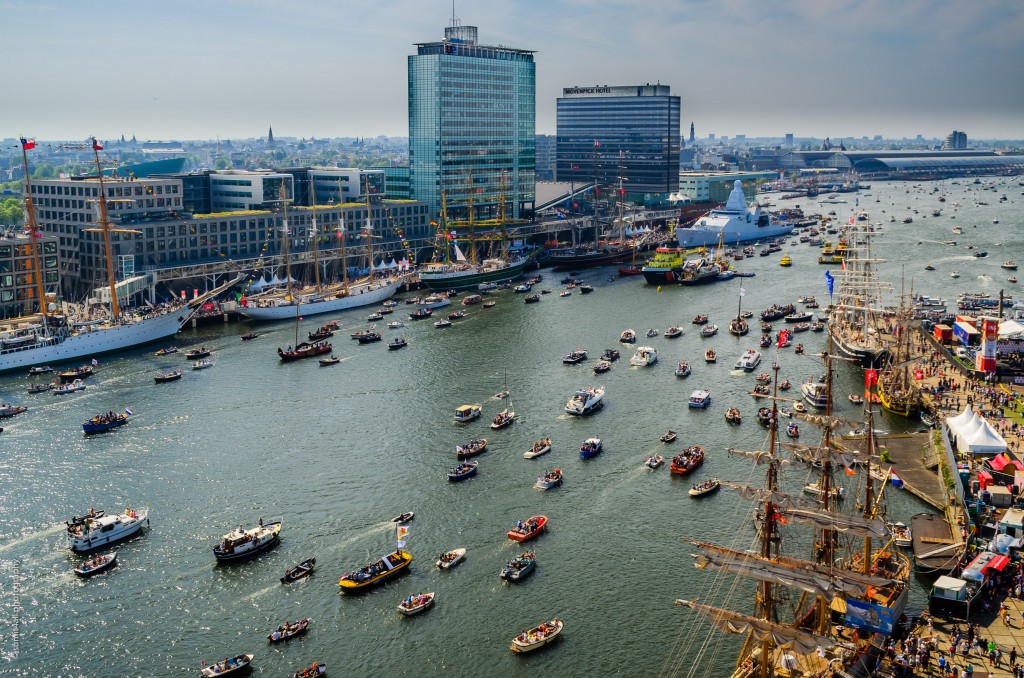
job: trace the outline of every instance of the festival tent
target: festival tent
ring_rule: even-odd
[[[259,277],[249,283],[249,289],[253,291],[259,291],[271,284],[263,278]]]
[[[946,420],[946,424],[954,435],[959,435],[963,427],[977,417],[970,405],[967,405],[962,413],[956,416],[947,418]]]
[[[398,268],[399,266],[400,265],[396,262],[394,258],[387,264],[387,268],[392,270]]]
[[[998,327],[998,339],[1018,339],[1024,337],[1024,324],[1014,320],[1007,320],[1007,321],[1000,323]]]
[[[958,446],[961,451],[968,451],[972,454],[997,454],[1007,451],[1007,445],[1002,437],[987,421],[983,421],[980,427],[973,432],[958,439]]]

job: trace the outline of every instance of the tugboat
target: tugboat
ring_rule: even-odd
[[[221,542],[212,547],[217,562],[235,562],[249,558],[276,547],[280,542],[280,534],[283,524],[282,519],[276,518],[265,524],[261,518],[257,526],[247,529],[241,526],[223,536]]]

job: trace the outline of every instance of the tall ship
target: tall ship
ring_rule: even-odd
[[[56,294],[46,294],[42,275],[35,275],[35,298],[39,300],[38,316],[7,320],[0,324],[0,372],[23,369],[33,366],[120,351],[173,336],[191,315],[192,309],[189,304],[173,299],[158,306],[123,308],[122,303],[123,291],[118,290],[114,270],[110,241],[110,233],[136,233],[131,230],[113,228],[108,216],[107,199],[99,154],[102,147],[94,137],[91,141],[97,171],[99,219],[99,228],[86,230],[102,232],[108,275],[108,288],[102,288],[102,294],[110,297],[107,309],[98,304],[67,305],[68,313],[57,313]],[[32,197],[26,150],[35,147],[34,141],[22,138],[21,142],[26,181],[26,205],[29,239],[33,270],[40,271],[40,255],[37,241],[38,230]],[[209,295],[190,302],[193,306],[205,300]]]
[[[337,239],[340,243],[342,279],[338,283],[323,284],[320,278],[319,241],[316,218],[315,195],[313,196],[310,235],[314,258],[315,284],[311,291],[294,290],[291,270],[290,235],[287,214],[287,201],[283,202],[284,217],[283,222],[286,277],[286,290],[250,296],[239,310],[249,320],[259,321],[282,320],[334,312],[378,304],[392,297],[399,289],[403,282],[403,278],[389,275],[385,279],[375,276],[373,261],[374,228],[370,219],[370,191],[366,190],[367,219],[363,235],[366,241],[368,274],[366,278],[349,283],[348,276],[344,215],[339,220]]]
[[[882,294],[890,290],[889,285],[879,280],[876,266],[885,260],[874,258],[872,240],[874,234],[865,226],[858,224],[848,227],[848,243],[844,257],[844,269],[828,273],[825,278],[829,281],[831,297],[833,281],[837,279],[839,284],[834,296],[833,307],[829,315],[828,330],[835,347],[842,354],[855,360],[865,367],[881,367],[890,352],[881,321],[885,313],[882,303]]]
[[[688,227],[679,226],[676,230],[677,240],[681,248],[691,248],[711,245],[722,239],[726,244],[730,244],[790,234],[796,225],[791,222],[773,222],[771,215],[755,202],[753,207],[749,206],[742,189],[742,182],[737,179],[724,207],[720,209],[713,209]]]
[[[880,404],[888,411],[906,417],[913,417],[919,413],[922,403],[922,393],[915,376],[911,374],[911,366],[918,360],[911,356],[910,336],[910,313],[906,306],[901,305],[896,317],[897,333],[894,351],[890,355],[886,366],[877,373],[876,391]]]
[[[697,548],[695,567],[753,580],[757,587],[750,612],[736,610],[750,599],[747,588],[718,577],[702,600],[678,599],[675,603],[699,613],[720,631],[745,636],[731,676],[735,678],[794,676],[821,678],[843,675],[871,675],[878,655],[905,607],[909,591],[910,561],[894,547],[894,540],[882,519],[881,492],[876,496],[870,469],[873,450],[872,435],[863,454],[834,446],[831,431],[842,423],[828,412],[812,421],[824,427],[824,435],[818,448],[779,443],[777,399],[773,398],[768,450],[729,452],[750,457],[753,464],[766,468],[764,486],[721,482],[722,486],[737,490],[740,497],[759,505],[753,513],[753,543],[740,536],[731,548],[697,540],[687,540]],[[782,448],[791,450],[791,455],[821,470],[817,500],[786,493],[781,480],[789,461]],[[843,513],[839,507],[833,472],[841,464],[850,471],[863,462],[868,468],[859,473],[864,481],[863,508],[856,513]],[[699,638],[700,627],[693,627],[692,647],[712,641]],[[792,555],[794,543],[810,550],[806,556]],[[809,527],[812,535],[798,534]],[[869,408],[868,431],[873,423]],[[831,384],[831,364],[826,383]],[[778,383],[778,366],[773,382]],[[724,598],[720,606],[711,603]]]
[[[501,214],[499,221],[502,247],[501,257],[485,258],[480,265],[476,263],[476,245],[473,226],[470,227],[470,260],[468,260],[451,237],[448,227],[445,196],[442,192],[442,223],[438,231],[438,238],[440,245],[444,250],[444,261],[427,263],[417,271],[420,279],[430,290],[468,289],[474,288],[483,283],[498,283],[511,281],[522,276],[528,261],[527,257],[509,258],[504,208],[505,202],[503,190],[500,202]],[[451,261],[452,249],[455,254],[455,262]]]

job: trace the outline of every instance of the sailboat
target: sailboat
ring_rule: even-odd
[[[511,406],[511,397],[507,382],[507,367],[505,373],[505,383],[502,391],[505,403],[505,407],[503,411],[498,413],[492,421],[491,428],[495,430],[506,428],[515,422],[515,412]]]
[[[898,330],[895,351],[890,357],[887,366],[877,373],[876,391],[879,402],[886,410],[905,417],[917,416],[922,404],[922,393],[917,381],[910,373],[910,366],[917,362],[917,358],[910,356],[909,329],[911,318],[907,308],[903,303],[897,312],[896,319]]]
[[[102,296],[109,296],[109,315],[100,321],[93,320],[86,309],[79,318],[57,311],[56,296],[45,292],[38,244],[35,237],[28,238],[32,259],[35,298],[38,302],[38,315],[35,319],[20,318],[0,323],[0,372],[118,351],[173,336],[192,314],[192,309],[207,299],[209,294],[187,303],[172,299],[158,307],[126,309],[122,307],[116,283],[110,240],[110,233],[135,233],[135,231],[113,228],[108,216],[107,205],[108,201],[98,152],[103,148],[95,138],[91,139],[98,184],[99,227],[84,230],[102,232],[108,275],[108,287],[96,290]],[[26,151],[35,147],[34,141],[22,138],[21,142],[25,173],[28,232],[34,236],[39,234],[33,201]],[[237,279],[219,288],[216,292],[236,283]]]
[[[746,290],[741,285],[739,292],[739,298],[737,316],[729,322],[729,332],[736,336],[745,336],[749,331],[749,327],[742,315],[742,299],[745,295]]]
[[[364,234],[367,248],[368,276],[352,285],[348,284],[344,232],[344,211],[342,207],[339,219],[339,239],[341,243],[342,268],[345,272],[341,283],[324,286],[319,285],[310,293],[294,295],[289,261],[290,255],[290,236],[286,212],[283,225],[283,240],[286,262],[287,292],[275,292],[249,297],[246,306],[239,309],[242,314],[251,320],[261,321],[290,319],[293,315],[310,316],[378,304],[394,296],[403,282],[402,277],[390,277],[384,280],[375,279],[373,259],[373,226],[371,218],[371,193],[367,185],[366,194],[367,217]],[[317,273],[319,277],[319,233],[315,222],[315,193],[311,228]]]
[[[778,404],[773,396],[768,450],[750,452],[732,450],[767,468],[764,488],[723,482],[722,486],[736,489],[741,497],[760,504],[755,514],[756,544],[753,548],[729,548],[691,539],[686,540],[700,550],[694,557],[696,566],[756,580],[757,586],[753,609],[750,614],[696,600],[678,599],[675,604],[692,609],[707,618],[718,630],[746,636],[731,676],[745,678],[791,675],[824,678],[848,670],[854,675],[869,675],[880,637],[890,634],[907,601],[910,562],[893,548],[893,540],[879,514],[879,504],[874,496],[870,471],[864,473],[865,491],[863,514],[842,514],[832,502],[832,461],[853,465],[850,453],[831,446],[830,429],[837,425],[828,409],[825,417],[809,417],[826,427],[822,446],[815,450],[794,444],[785,447],[800,448],[821,466],[821,502],[808,503],[801,497],[784,492],[780,479],[786,464],[778,440]],[[812,527],[815,543],[810,558],[800,558],[782,553],[790,541],[788,523]],[[717,582],[714,588],[744,597],[743,588]],[[873,443],[869,443],[863,460],[870,466]],[[841,535],[851,538],[844,553]],[[882,539],[882,548],[873,549],[873,539]],[[831,385],[831,366],[825,382]],[[776,363],[774,384],[779,383]],[[869,410],[868,429],[873,419]]]
[[[505,207],[504,178],[503,173],[501,186],[499,227],[501,235],[502,252],[500,257],[487,258],[480,264],[475,263],[476,245],[472,225],[469,245],[472,261],[468,261],[454,240],[454,236],[449,230],[446,201],[446,195],[442,191],[442,218],[438,230],[439,246],[444,248],[445,254],[444,261],[425,264],[418,272],[419,278],[429,289],[436,290],[462,289],[475,288],[482,284],[506,282],[521,277],[528,260],[524,257],[510,258],[506,228]],[[451,262],[451,251],[453,247],[457,261]],[[472,195],[471,193],[469,212],[472,216]]]
[[[631,263],[627,266],[620,266],[618,270],[619,275],[624,277],[641,275],[643,272],[642,268],[638,267],[636,261],[636,254],[638,246],[636,235],[636,228],[632,229],[630,244],[631,256]],[[624,191],[622,183],[623,177],[620,176],[618,196],[617,204],[618,212],[619,236],[620,242],[624,241],[624,222],[622,212],[622,198]]]
[[[829,317],[828,331],[839,353],[859,361],[863,367],[878,367],[888,354],[888,348],[882,340],[884,332],[879,326],[885,311],[882,305],[882,292],[889,288],[879,281],[875,266],[882,261],[873,257],[872,242],[873,233],[867,226],[858,224],[847,227],[849,241],[845,256],[844,270],[834,272],[839,279],[839,287],[834,305]]]

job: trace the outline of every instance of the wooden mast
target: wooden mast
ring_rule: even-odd
[[[102,170],[98,154],[100,147],[96,137],[91,137],[92,146],[99,184],[99,193],[98,202],[100,210],[100,222],[105,254],[111,300],[111,321],[115,323],[120,314],[116,291],[116,283],[110,243],[110,229]]]
[[[344,205],[341,179],[339,176],[338,183],[339,226],[338,232],[341,242],[341,261],[343,285],[345,296],[348,296],[349,292],[347,269],[346,238],[346,227],[344,217]]]
[[[367,213],[366,224],[367,255],[368,259],[368,281],[372,283],[373,275],[373,263],[372,259],[373,253],[372,245],[373,235],[373,226],[371,216],[371,210],[370,187],[369,177],[367,174],[365,188]]]
[[[766,559],[771,559],[773,544],[778,544],[776,504],[771,499],[777,490],[778,476],[777,462],[775,458],[778,428],[778,377],[779,367],[777,359],[773,364],[773,392],[772,416],[769,428],[770,432],[769,452],[770,458],[768,466],[766,486],[768,497],[765,501],[763,521],[761,527],[761,536],[760,555]],[[758,594],[761,618],[770,622],[774,620],[775,614],[772,585],[769,581],[763,581]],[[770,635],[766,635],[761,644],[759,674],[760,678],[769,678],[770,674],[772,643]]]
[[[469,197],[468,202],[469,216],[469,237],[470,259],[470,264],[476,265],[476,248],[475,233],[474,210],[474,192],[473,175],[471,167],[469,173]]]
[[[502,238],[502,258],[507,266],[508,258],[508,242],[506,229],[505,212],[505,204],[506,200],[505,189],[505,183],[506,173],[503,169],[501,173],[500,192],[500,207],[499,211],[500,219],[500,226]]]
[[[315,178],[311,176],[310,181],[311,209],[311,220],[312,224],[311,228],[313,245],[315,268],[315,282],[317,293],[321,295],[322,289],[320,272],[319,249],[319,235],[316,218]]]
[[[39,311],[43,321],[44,331],[47,325],[47,313],[44,287],[43,282],[43,271],[41,267],[36,239],[37,235],[37,225],[34,206],[31,193],[31,184],[27,158],[26,139],[21,139],[21,145],[25,178],[26,193],[25,202],[29,228],[30,251],[32,255],[36,286],[36,292],[39,303]]]

